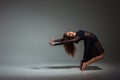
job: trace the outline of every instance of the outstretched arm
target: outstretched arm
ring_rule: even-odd
[[[50,45],[55,46],[64,44],[72,42],[77,42],[81,39],[79,38],[81,37],[77,36],[76,37],[70,40],[65,40],[57,39],[60,41],[57,41],[55,40],[50,42]],[[56,41],[57,43],[54,42]]]
[[[63,40],[63,38],[54,40],[54,38],[50,38],[50,40],[49,44],[52,46],[54,46],[55,42],[62,42]]]
[[[59,39],[54,40],[54,42],[62,42],[63,40],[63,38]]]

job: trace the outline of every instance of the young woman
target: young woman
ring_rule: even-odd
[[[52,38],[50,40],[49,44],[52,46],[63,45],[65,49],[68,54],[74,57],[76,48],[74,44],[74,43],[78,43],[79,41],[84,40],[84,53],[83,60],[81,62],[80,68],[82,71],[85,70],[88,65],[97,61],[103,58],[104,57],[103,53],[104,55],[104,50],[99,41],[97,37],[92,33],[87,31],[81,30],[80,30],[76,32],[70,31],[66,32],[63,34],[63,38],[55,40]]]

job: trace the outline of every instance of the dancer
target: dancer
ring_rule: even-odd
[[[63,34],[63,38],[54,40],[55,39],[51,38],[49,44],[52,46],[63,45],[66,52],[73,57],[74,57],[76,52],[75,52],[76,50],[75,43],[77,44],[78,42],[84,40],[84,52],[83,59],[82,59],[80,67],[81,71],[85,70],[87,66],[103,58],[104,56],[104,50],[98,39],[95,34],[92,33],[87,31],[81,30],[80,30],[76,32],[70,31],[66,32]]]

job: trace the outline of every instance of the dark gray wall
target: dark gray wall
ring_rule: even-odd
[[[45,63],[43,64],[58,63],[80,63],[78,62],[82,59],[83,51],[83,42],[81,42],[77,45],[78,49],[78,53],[75,58],[69,57],[65,52],[62,46],[53,47],[49,46],[48,42],[50,37],[54,37],[55,39],[63,37],[62,36],[63,32],[71,30],[76,31],[80,29],[82,29],[90,31],[96,34],[98,37],[105,50],[105,57],[104,61],[112,62],[116,62],[119,58],[119,39],[120,41],[119,34],[119,29],[120,21],[119,23],[120,15],[118,1],[114,0],[115,1],[101,0],[1,0],[0,5],[0,64],[13,64],[17,65],[30,64],[40,64]]]

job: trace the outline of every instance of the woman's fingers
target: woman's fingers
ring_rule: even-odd
[[[54,46],[54,38],[50,38],[50,40],[49,44],[52,46]]]
[[[54,42],[54,38],[50,38],[50,42]]]
[[[51,46],[55,45],[53,44],[55,43],[50,41],[49,43]]]

